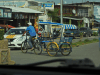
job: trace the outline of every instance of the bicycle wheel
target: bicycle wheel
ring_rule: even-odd
[[[27,53],[28,49],[28,46],[26,41],[24,41],[23,43],[22,41],[21,50],[23,53]]]
[[[56,56],[58,52],[59,48],[57,43],[55,42],[50,42],[47,46],[47,53],[51,56]]]
[[[65,56],[68,56],[71,52],[71,48],[70,44],[61,44],[60,48],[61,50],[61,54]]]
[[[36,55],[40,55],[42,53],[42,49],[40,44],[39,43],[35,43],[35,47],[34,52]]]

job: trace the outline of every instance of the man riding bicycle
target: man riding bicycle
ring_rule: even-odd
[[[36,34],[35,29],[32,25],[32,23],[28,23],[28,26],[26,30],[23,34],[24,35],[22,35],[23,37],[27,30],[28,31],[29,30],[30,37],[29,38],[29,42],[28,40],[30,47],[31,45],[31,50],[35,49],[34,48],[32,44],[32,39],[36,37]]]

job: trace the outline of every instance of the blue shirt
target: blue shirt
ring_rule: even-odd
[[[30,37],[31,36],[36,36],[35,28],[32,26],[28,26],[30,27],[27,27],[26,31],[29,30]]]

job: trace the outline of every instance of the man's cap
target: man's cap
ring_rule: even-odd
[[[26,24],[31,25],[33,24],[30,22]]]

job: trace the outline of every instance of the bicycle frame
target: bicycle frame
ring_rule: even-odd
[[[27,31],[25,36],[26,36],[25,42],[28,42],[27,35],[28,31]],[[33,45],[33,40],[32,43]],[[27,46],[27,43],[26,44]]]

